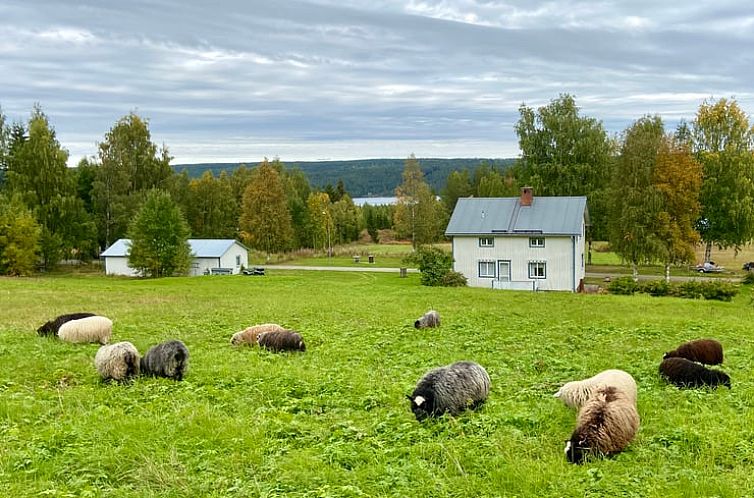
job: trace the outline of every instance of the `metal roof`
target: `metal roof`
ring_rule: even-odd
[[[451,236],[458,235],[482,235],[491,234],[500,235],[533,234],[556,235],[580,235],[583,220],[588,220],[587,197],[534,197],[531,206],[520,206],[520,197],[492,198],[459,198],[444,234]]]
[[[211,257],[221,257],[228,251],[233,244],[238,244],[245,249],[248,250],[243,244],[233,239],[187,239],[194,257],[202,258]],[[100,256],[109,257],[126,257],[131,241],[131,239],[119,239],[103,252]]]

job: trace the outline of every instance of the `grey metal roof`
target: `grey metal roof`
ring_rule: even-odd
[[[220,257],[224,255],[232,245],[236,243],[248,250],[243,244],[233,239],[187,239],[194,257],[202,258],[203,257]],[[130,239],[119,239],[103,252],[100,256],[109,257],[127,256],[128,248],[131,242]]]
[[[531,206],[520,206],[520,197],[494,198],[459,198],[445,232],[448,236],[461,235],[509,234],[577,235],[581,233],[581,225],[586,217],[588,221],[587,201],[586,197],[538,197],[534,196]]]

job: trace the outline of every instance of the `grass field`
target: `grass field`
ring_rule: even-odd
[[[754,485],[754,341],[750,332],[754,317],[749,288],[729,303],[638,296],[582,295],[420,287],[417,275],[271,271],[265,278],[205,277],[135,280],[88,275],[0,280],[0,496],[217,497],[352,497],[375,496],[471,497],[630,496],[640,497],[751,496]],[[586,377],[608,368],[622,368],[633,374],[639,385],[641,429],[626,453],[577,467],[566,463],[562,449],[574,426],[575,414],[551,396],[564,381]],[[97,345],[74,345],[36,336],[35,328],[57,314],[90,310],[114,319],[114,341],[129,340],[141,351],[168,338],[181,338],[191,350],[191,366],[184,382],[144,378],[127,385],[101,385],[92,365]],[[428,369],[462,359],[475,360],[486,367],[493,381],[489,401],[476,412],[417,423],[404,397]],[[688,338],[717,337],[726,346],[724,370],[732,376],[733,389],[681,391],[662,382],[655,371],[663,353]],[[232,333],[249,325],[272,321],[302,331],[309,350],[302,354],[274,354],[249,348],[233,349],[228,342]],[[412,321],[430,307],[439,310],[444,320],[441,329],[416,331]]]

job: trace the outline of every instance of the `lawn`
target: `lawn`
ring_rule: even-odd
[[[754,488],[754,342],[750,333],[754,312],[748,287],[730,303],[639,296],[583,295],[420,287],[417,275],[270,271],[266,277],[223,276],[142,280],[85,275],[0,280],[0,496],[217,497],[361,497],[634,496],[639,497],[748,496]],[[564,381],[587,377],[607,368],[627,369],[638,381],[641,430],[627,451],[615,457],[578,466],[566,463],[562,449],[574,426],[575,414],[551,396]],[[70,344],[36,336],[35,327],[58,314],[75,311],[94,311],[114,319],[114,341],[129,340],[141,351],[170,337],[184,340],[191,352],[191,366],[184,382],[143,378],[127,385],[101,385],[92,364],[97,346]],[[477,361],[487,368],[493,383],[488,401],[479,411],[417,423],[404,397],[428,369],[462,359]],[[686,339],[715,336],[726,346],[724,370],[732,376],[733,389],[681,391],[662,382],[655,371],[663,353]],[[276,322],[302,332],[309,350],[302,354],[276,354],[228,345],[231,334],[253,323]],[[414,330],[412,321],[429,308],[439,309],[444,322],[438,330]]]

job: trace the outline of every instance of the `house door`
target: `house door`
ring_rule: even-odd
[[[510,260],[498,260],[498,266],[497,279],[501,281],[509,282],[511,280],[510,271]]]

